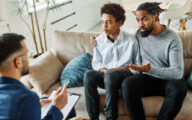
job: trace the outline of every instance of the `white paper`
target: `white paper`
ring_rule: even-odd
[[[66,106],[62,109],[61,108],[61,112],[62,112],[64,117],[63,120],[65,120],[68,115],[69,114],[71,110],[74,106],[78,100],[80,96],[81,95],[72,94],[68,94],[68,102]],[[44,105],[41,109],[41,118],[45,117],[47,114],[47,113],[52,105],[52,103],[48,103]],[[54,90],[51,94],[48,99],[52,99],[56,92],[56,90]]]

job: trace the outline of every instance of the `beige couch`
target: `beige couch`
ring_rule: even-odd
[[[55,31],[54,36],[52,40],[52,49],[35,59],[30,61],[30,74],[26,76],[22,77],[21,81],[31,89],[37,92],[39,96],[44,96],[49,94],[52,90],[57,88],[61,86],[60,82],[58,81],[61,73],[64,67],[70,60],[83,53],[87,52],[91,54],[93,53],[93,49],[88,39],[96,33],[87,33],[67,32]],[[185,78],[187,78],[192,67],[192,31],[185,32],[178,32],[183,42],[184,53],[185,69]],[[155,96],[157,97],[146,97],[142,98],[144,107],[146,114],[148,120],[156,120],[159,111],[164,97]],[[192,120],[192,91],[189,90],[186,97],[182,108],[178,115],[177,114],[176,120]],[[80,93],[82,96],[76,106],[76,110],[78,115],[83,117],[88,118],[86,110],[85,100],[84,95],[84,91],[83,87],[76,87],[67,90],[70,92]],[[130,120],[129,114],[126,110],[123,103],[121,95],[118,103],[119,111],[119,120]],[[101,112],[100,119],[102,120],[106,118],[103,114],[103,108],[105,101],[105,91],[99,90],[101,101],[100,99],[101,107]]]

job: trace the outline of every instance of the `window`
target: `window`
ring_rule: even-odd
[[[46,9],[48,5],[50,7],[59,5],[67,1],[70,1],[68,0],[34,0],[35,2],[36,7],[36,11],[43,10],[41,9]],[[34,9],[33,0],[19,0],[19,2],[20,8],[26,12],[28,11],[29,12],[34,12]]]

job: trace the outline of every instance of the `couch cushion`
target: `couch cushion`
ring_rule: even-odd
[[[192,69],[192,58],[184,58],[184,74],[185,80],[187,80]]]
[[[182,31],[178,32],[179,35],[182,40],[183,44],[183,49],[185,59],[186,58],[192,57],[192,37],[191,37],[192,35],[192,31],[190,30],[186,31]]]
[[[191,38],[192,31],[190,30],[186,30],[188,31],[181,31],[177,32],[179,35],[182,41],[183,45],[184,62],[184,76],[186,80],[189,76],[189,74],[192,68],[192,36]]]
[[[63,87],[65,83],[66,84],[69,80],[70,81],[68,85],[68,88],[79,86],[83,86],[83,80],[84,74],[86,71],[91,69],[91,65],[90,56],[88,53],[85,53],[71,60],[65,67],[61,75],[60,80]]]
[[[58,89],[60,86],[61,88],[61,82],[59,81],[55,81],[57,82],[53,84],[45,93],[39,95],[42,97],[43,96],[49,96],[53,90]]]
[[[71,32],[55,31],[54,34],[52,41],[52,48],[55,50],[58,57],[64,65],[68,63],[67,62],[76,57],[84,53],[88,53],[92,55],[93,51],[93,47],[91,47],[90,41],[90,37],[93,36],[94,36],[98,33],[94,33],[76,32]]]
[[[63,65],[59,60],[53,53],[50,49],[49,51],[43,54],[37,58],[35,59],[30,63],[29,68],[30,74],[26,75],[23,79],[28,79],[32,85],[35,89],[37,91],[40,93],[43,93],[47,91],[51,86],[52,85],[57,81],[58,81],[59,78],[63,68]]]

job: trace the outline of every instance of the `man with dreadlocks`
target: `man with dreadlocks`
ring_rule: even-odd
[[[136,11],[136,18],[140,27],[136,34],[136,37],[139,43],[140,50],[141,64],[143,65],[125,65],[134,70],[141,72],[141,74],[137,74],[132,76],[130,76],[123,80],[122,84],[122,92],[124,100],[126,107],[130,114],[132,120],[146,120],[145,113],[143,107],[142,100],[141,102],[141,97],[150,96],[163,96],[164,100],[159,113],[158,120],[173,120],[180,110],[182,106],[183,101],[186,95],[187,86],[183,78],[184,69],[183,54],[182,44],[181,40],[177,34],[159,23],[159,13],[163,10],[159,6],[160,3],[153,3],[147,2],[140,5],[139,6]]]

